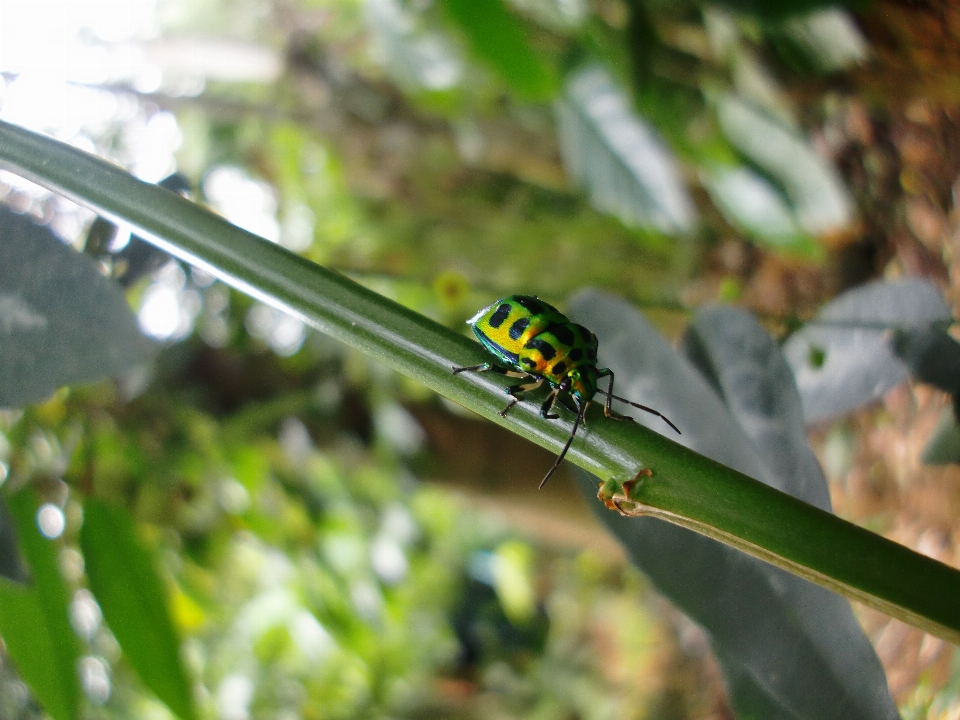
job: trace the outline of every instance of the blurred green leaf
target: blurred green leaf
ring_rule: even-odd
[[[551,98],[556,91],[557,82],[553,70],[542,61],[529,45],[523,25],[517,17],[507,10],[502,0],[440,0],[447,15],[456,23],[466,36],[475,53],[489,63],[520,97],[531,100],[545,100]]]
[[[435,93],[451,91],[461,81],[463,74],[463,62],[458,47],[440,31],[427,26],[413,8],[396,0],[366,0],[365,5],[367,22],[372,32],[375,45],[385,69],[399,85],[409,90],[420,90]]]
[[[529,622],[536,614],[536,594],[533,581],[534,552],[530,545],[512,539],[500,545],[495,552],[492,570],[493,585],[505,614],[512,623],[519,626]]]
[[[78,717],[80,692],[76,669],[79,657],[77,640],[68,620],[68,597],[60,572],[54,543],[41,535],[36,524],[38,505],[32,490],[25,489],[8,498],[9,508],[32,579],[29,585],[24,586],[0,577],[0,634],[24,681],[30,686],[40,703],[55,720],[73,720]]]
[[[910,279],[896,282],[877,281],[847,291],[822,307],[816,318],[790,337],[784,345],[784,354],[792,369],[803,401],[804,416],[808,423],[839,415],[879,398],[908,377],[907,367],[894,353],[886,335],[892,330],[922,327],[950,321],[950,312],[939,290],[927,280]]]
[[[196,717],[192,702],[192,691],[180,658],[179,641],[170,618],[164,585],[157,575],[151,555],[138,540],[133,522],[126,512],[95,499],[88,499],[84,507],[84,520],[80,535],[80,541],[91,589],[101,607],[104,616],[128,660],[143,681],[172,711],[185,720],[192,720]]]
[[[812,235],[819,235],[843,229],[852,222],[855,213],[853,202],[840,176],[830,164],[816,153],[807,140],[772,116],[731,94],[725,94],[717,99],[717,118],[725,136],[742,153],[778,183],[791,201],[800,229]]]
[[[702,181],[712,200],[731,224],[753,238],[773,249],[784,250],[811,255],[816,253],[818,246],[800,231],[794,219],[793,212],[780,192],[773,184],[747,167],[714,166],[702,172]]]
[[[568,79],[563,99],[557,106],[561,147],[567,172],[584,185],[595,207],[617,217],[627,225],[651,227],[666,234],[685,234],[692,231],[696,222],[696,212],[674,156],[652,127],[633,112],[629,99],[603,67],[594,64],[577,72]]]
[[[86,382],[119,374],[150,356],[150,345],[140,333],[135,319],[120,288],[101,274],[91,259],[71,249],[58,240],[48,228],[37,225],[26,216],[16,214],[5,207],[0,207],[0,407],[16,407],[44,400],[62,385]]]
[[[789,18],[778,29],[785,39],[796,47],[804,56],[807,64],[822,73],[834,72],[865,61],[868,56],[868,48],[867,41],[857,26],[852,16],[840,8],[832,7]]]
[[[865,3],[861,0],[848,0],[837,2],[837,0],[722,0],[719,4],[738,12],[752,14],[762,19],[774,21],[786,19],[794,16],[801,15],[826,8],[833,8],[839,5],[850,7],[862,7]]]
[[[600,518],[623,542],[631,558],[669,598],[706,629],[728,678],[731,700],[740,717],[752,717],[751,709],[766,708],[761,717],[797,720],[897,718],[880,662],[845,599],[791,574],[693,532],[650,518],[625,518],[603,511]],[[800,401],[791,372],[774,341],[747,311],[726,307],[712,307],[698,312],[684,342],[693,364],[681,357],[637,311],[622,302],[597,294],[582,294],[573,302],[573,313],[601,337],[601,361],[616,371],[618,393],[661,410],[684,430],[681,440],[692,448],[828,512],[830,504],[826,480],[806,439]],[[597,481],[580,473],[585,490],[592,493]],[[658,420],[635,413],[636,418],[656,428]]]

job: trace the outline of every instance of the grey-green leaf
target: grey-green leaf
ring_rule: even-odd
[[[852,222],[854,215],[853,202],[839,175],[833,167],[816,153],[808,142],[792,129],[735,96],[726,93],[717,99],[717,117],[723,133],[735,147],[776,181],[783,188],[791,202],[801,229],[812,236],[842,230]]]
[[[801,402],[789,367],[776,344],[748,312],[732,307],[718,306],[699,310],[684,339],[684,350],[701,375],[711,380],[723,403],[750,440],[751,448],[763,469],[758,477],[768,484],[827,511],[832,510],[825,476],[806,438]]]
[[[916,381],[933,385],[952,395],[960,395],[960,344],[942,328],[929,327],[911,330],[898,330],[893,337],[893,351],[908,367],[911,377]]]
[[[674,156],[653,128],[633,111],[630,100],[605,69],[597,64],[573,73],[566,82],[564,97],[556,106],[561,146],[565,165],[571,176],[586,188],[593,204],[599,209],[615,216],[628,225],[652,228],[668,234],[685,234],[692,231],[697,221],[697,214]]]
[[[395,80],[410,91],[424,90],[434,92],[451,90],[460,82],[464,73],[463,61],[455,44],[445,35],[437,29],[428,27],[416,10],[395,0],[365,0],[365,15],[373,37],[374,46],[385,69]]]
[[[61,243],[48,228],[36,225],[28,218],[0,206],[0,407],[16,407],[44,400],[61,386],[91,381],[119,374],[150,357],[150,345],[139,332],[135,318],[119,288],[99,273],[94,262]]]
[[[909,376],[906,365],[895,356],[887,339],[889,332],[896,329],[921,328],[950,321],[950,312],[939,290],[926,280],[910,279],[896,282],[876,281],[846,292],[823,307],[815,319],[789,338],[782,350],[793,371],[802,400],[806,422],[812,422],[839,415],[878,399]]]
[[[782,20],[789,17],[811,12],[820,8],[840,6],[857,6],[861,3],[855,1],[817,0],[722,0],[719,4],[741,13],[754,15],[762,19],[770,21]]]
[[[791,17],[783,23],[782,31],[805,56],[814,67],[824,73],[834,72],[865,61],[868,55],[868,47],[867,40],[858,28],[851,14],[842,9],[834,7],[817,10],[808,14]]]
[[[769,181],[745,166],[716,166],[703,169],[701,179],[713,202],[731,224],[748,235],[774,248],[783,249],[796,248],[807,243],[794,218],[793,211],[780,191]]]
[[[164,586],[157,574],[151,555],[138,540],[133,522],[126,512],[94,499],[86,501],[80,539],[91,589],[101,607],[104,616],[129,662],[141,679],[172,711],[185,720],[195,719],[191,688],[180,658],[179,642],[168,611]]]
[[[466,37],[475,54],[493,68],[519,96],[531,100],[544,100],[554,97],[557,83],[555,72],[529,44],[524,26],[516,16],[506,8],[503,0],[441,0],[441,5],[450,19],[456,24]]]
[[[76,669],[79,655],[77,640],[68,620],[68,598],[60,572],[55,548],[52,542],[40,534],[35,519],[38,505],[31,489],[21,491],[9,498],[9,508],[31,576],[29,584],[22,585],[0,577],[0,634],[21,675],[45,709],[56,720],[77,720],[80,693]]]
[[[650,518],[624,518],[603,510],[600,517],[625,545],[634,563],[669,597],[708,632],[727,675],[731,701],[742,718],[761,707],[766,718],[897,718],[897,712],[887,689],[882,667],[844,599],[787,573],[685,529]],[[772,339],[745,312],[719,307],[699,313],[685,343],[695,362],[677,355],[648,322],[627,304],[596,293],[584,293],[573,301],[570,315],[590,326],[600,337],[601,361],[616,371],[617,393],[660,410],[682,429],[681,443],[819,507],[829,508],[829,497],[821,470],[805,439],[800,402],[788,367]],[[658,419],[636,413],[637,419],[658,430]],[[597,480],[580,472],[581,482],[593,492]]]

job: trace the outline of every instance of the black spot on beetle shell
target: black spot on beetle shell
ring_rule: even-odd
[[[547,331],[551,334],[563,345],[568,346],[573,345],[575,341],[575,337],[573,332],[569,325],[565,324],[551,324]]]
[[[533,315],[539,315],[544,313],[546,309],[545,305],[535,298],[527,296],[516,296],[514,299],[516,302],[527,310]]]
[[[489,321],[490,326],[494,328],[499,328],[511,313],[512,307],[509,303],[502,303],[497,309],[491,317]]]
[[[513,323],[509,330],[509,337],[513,340],[518,340],[529,325],[529,318],[524,317],[519,319]]]
[[[525,346],[528,349],[538,350],[546,361],[548,361],[556,355],[555,349],[548,343],[535,337],[528,342]]]

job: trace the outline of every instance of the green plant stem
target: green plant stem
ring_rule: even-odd
[[[323,332],[416,379],[463,406],[557,453],[563,447],[570,423],[541,420],[534,403],[519,403],[505,419],[500,417],[507,382],[490,374],[452,375],[453,365],[475,365],[488,359],[477,343],[299,256],[236,227],[202,207],[160,188],[137,180],[121,169],[69,146],[0,121],[0,165],[117,222],[129,223],[137,233],[176,257],[211,272],[225,282],[258,299],[284,309]],[[595,411],[567,454],[569,460],[606,481],[631,479],[645,466],[654,474],[637,485],[630,498],[643,505],[642,511],[696,530],[951,641],[960,644],[960,572],[795,499],[637,425],[608,421]]]

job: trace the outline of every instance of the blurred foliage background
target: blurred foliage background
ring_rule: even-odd
[[[755,311],[774,334],[785,336],[835,294],[872,278],[924,277],[939,287],[956,312],[960,298],[960,126],[960,11],[951,2],[880,2],[848,9],[793,2],[662,3],[655,0],[160,0],[122,3],[0,3],[0,118],[45,132],[114,160],[149,182],[166,181],[236,223],[455,328],[499,296],[522,291],[558,303],[584,285],[607,289],[643,308],[668,336],[680,333],[692,308],[712,301],[735,302]],[[0,193],[4,206],[43,222],[124,284],[143,330],[160,348],[154,361],[114,382],[64,389],[42,404],[0,412],[0,481],[15,471],[42,488],[63,546],[58,559],[72,595],[71,620],[85,650],[80,670],[88,717],[169,717],[128,668],[84,581],[78,494],[106,498],[130,509],[160,561],[204,717],[732,718],[705,634],[661,599],[593,520],[567,478],[534,491],[551,455],[467,414],[416,384],[156,251],[30,183],[3,172]],[[958,466],[926,467],[917,459],[947,396],[926,386],[899,385],[878,404],[811,428],[839,514],[956,566],[960,563]],[[960,712],[960,655],[944,642],[863,609],[858,615],[873,640],[904,717],[956,718]],[[0,718],[37,717],[39,709],[7,660],[0,667]]]

